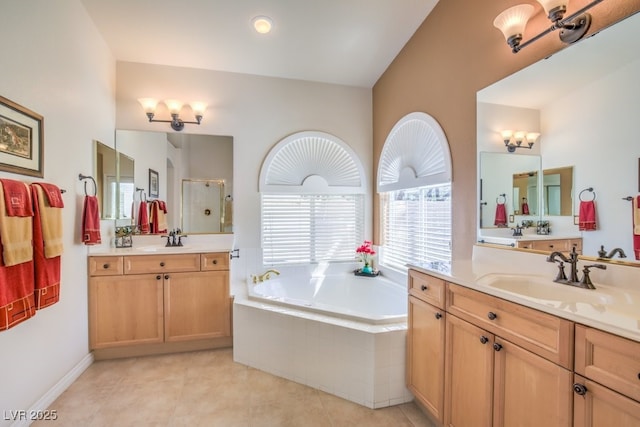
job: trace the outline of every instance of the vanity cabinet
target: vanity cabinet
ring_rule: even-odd
[[[142,255],[120,256],[95,256],[89,258],[89,315],[90,345],[92,350],[139,345],[168,343],[231,337],[228,257],[227,253],[201,254]]]
[[[415,397],[438,421],[442,422],[443,418],[444,398],[445,315],[445,281],[410,269],[408,281],[409,292],[408,305],[407,366],[406,377],[407,387],[413,393]]]
[[[516,240],[516,247],[521,248],[530,249],[548,252],[560,251],[561,252],[571,252],[574,247],[578,254],[582,254],[582,238],[574,238],[570,239],[550,239]]]
[[[575,366],[574,401],[574,427],[584,426],[595,427],[600,425],[633,426],[640,426],[640,343],[629,340],[595,329],[577,324],[575,335]]]

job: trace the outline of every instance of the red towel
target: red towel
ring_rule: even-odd
[[[42,186],[44,195],[50,191],[41,183],[31,185],[34,212],[33,225],[34,269],[34,301],[36,309],[41,309],[51,305],[59,301],[60,289],[60,256],[49,258],[45,258],[45,244],[43,235],[39,202],[39,197],[36,185]],[[52,199],[46,196],[49,201],[50,204]],[[44,185],[52,186],[50,183]]]
[[[640,196],[636,196],[633,201],[632,205],[633,221],[633,228],[634,226],[633,235],[633,246],[636,260],[640,260],[640,221],[637,219],[640,219]]]
[[[52,184],[40,182],[36,184],[43,188],[43,190],[47,198],[50,207],[61,208],[65,207],[62,198],[62,194],[60,190],[56,185]]]
[[[101,244],[100,223],[98,200],[96,196],[86,195],[84,201],[82,225],[82,240],[85,245]]]
[[[528,215],[530,214],[529,209],[528,203],[525,201],[523,201],[522,206],[522,215]]]
[[[592,200],[588,201],[581,201],[579,209],[579,231],[589,231],[596,230],[596,211],[595,202]]]
[[[494,224],[495,225],[499,227],[505,227],[507,226],[506,205],[503,203],[498,203],[496,207],[495,219]]]
[[[3,186],[5,203],[7,215],[12,217],[15,216],[22,217],[33,216],[33,211],[28,188],[23,182],[9,179],[0,179]]]
[[[6,267],[0,256],[0,331],[8,329],[36,315],[34,299],[33,261],[30,261]],[[4,250],[0,241],[0,254]]]
[[[149,234],[150,230],[149,215],[148,206],[145,201],[141,201],[140,203],[138,217],[138,224],[139,230],[141,234]]]

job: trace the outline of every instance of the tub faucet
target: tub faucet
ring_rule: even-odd
[[[624,251],[620,248],[615,248],[612,250],[607,254],[605,250],[603,245],[601,245],[601,249],[598,252],[599,259],[600,258],[606,259],[610,259],[613,258],[617,253],[620,258],[626,258],[626,255]]]
[[[578,255],[574,246],[568,257],[561,252],[557,251],[551,253],[547,259],[547,262],[559,262],[559,270],[554,282],[570,285],[587,289],[596,289],[589,276],[590,268],[606,269],[606,266],[599,264],[595,264],[584,266],[583,271],[583,276],[582,280],[578,280],[578,269],[577,265],[578,261]],[[569,263],[571,267],[570,277],[568,280],[564,271],[564,263]],[[558,258],[562,261],[559,261],[555,258]]]
[[[252,279],[253,283],[257,283],[262,282],[271,278],[271,274],[274,273],[272,274],[280,275],[279,271],[274,269],[270,269],[261,275],[252,275]]]

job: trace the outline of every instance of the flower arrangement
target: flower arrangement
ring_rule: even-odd
[[[364,272],[370,273],[372,270],[371,266],[373,257],[376,253],[372,246],[372,242],[365,240],[361,246],[356,249],[356,253],[360,261],[365,264],[362,270]]]

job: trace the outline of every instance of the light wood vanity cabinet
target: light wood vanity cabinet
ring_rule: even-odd
[[[574,238],[572,239],[545,239],[523,240],[516,240],[516,247],[521,248],[550,252],[558,251],[563,252],[571,252],[574,247],[579,255],[582,253],[582,238]]]
[[[609,425],[619,427],[640,426],[640,343],[581,325],[576,325],[574,403],[574,427]]]
[[[442,422],[443,418],[444,398],[444,366],[445,344],[445,281],[413,270],[409,270],[409,291],[406,382],[408,387],[423,406],[427,408],[435,418]]]
[[[89,258],[89,311],[90,345],[92,350],[135,345],[156,344],[226,337],[231,336],[228,253],[208,253],[202,254],[140,255],[124,256],[94,256]]]

